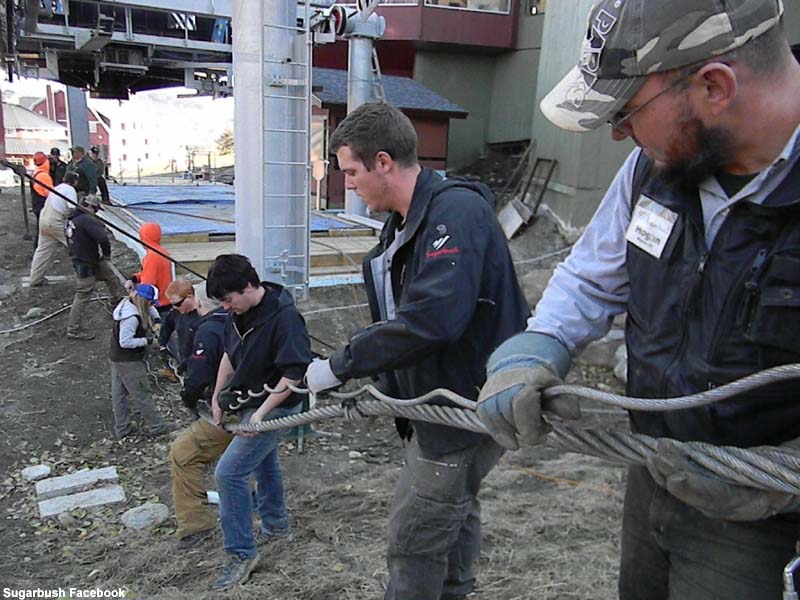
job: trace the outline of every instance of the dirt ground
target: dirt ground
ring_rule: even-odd
[[[205,591],[225,559],[220,535],[191,551],[178,553],[174,541],[175,518],[144,532],[128,531],[118,520],[123,511],[150,500],[172,506],[167,459],[168,440],[113,440],[107,350],[112,319],[102,302],[94,302],[89,321],[98,338],[88,343],[65,339],[66,312],[15,333],[0,333],[0,565],[0,588],[24,589],[61,587],[125,589],[127,598],[208,599],[216,596]],[[484,532],[478,591],[469,598],[506,600],[588,598],[608,600],[616,597],[617,565],[624,471],[595,459],[539,447],[507,454],[486,480],[482,493]],[[352,424],[334,420],[316,425],[320,433],[306,442],[305,453],[299,454],[296,439],[287,438],[281,445],[295,542],[263,558],[248,584],[224,596],[236,599],[356,600],[381,598],[387,577],[383,556],[386,516],[404,453],[390,418]],[[75,288],[66,254],[49,272],[67,276],[66,280],[33,290],[20,286],[32,256],[32,242],[24,240],[19,192],[5,187],[0,194],[0,331],[32,322],[24,314],[38,306],[47,315],[69,305]],[[21,481],[21,468],[47,462],[57,476],[85,467],[117,466],[128,503],[91,512],[75,511],[63,519],[39,520],[32,484]],[[310,334],[334,346],[343,342],[348,332],[367,322],[366,309],[353,308],[334,312],[310,313],[308,319]],[[515,257],[542,254],[565,246],[553,227],[544,222],[531,228],[514,247]],[[162,415],[188,425],[189,417],[179,402],[177,385],[152,377],[151,390]],[[363,302],[363,293],[351,287],[322,293],[312,292],[312,300],[300,307],[305,312]],[[622,386],[604,369],[575,368],[569,380],[619,390]],[[136,262],[129,250],[115,243],[113,261],[128,273]],[[624,426],[624,419],[605,415],[603,426]],[[207,485],[215,490],[211,473]],[[585,424],[598,425],[596,416]]]

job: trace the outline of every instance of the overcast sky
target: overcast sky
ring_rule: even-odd
[[[128,101],[92,99],[88,100],[91,105],[113,120],[119,119],[124,113],[129,120],[133,114],[137,120],[147,119],[148,125],[159,129],[161,139],[180,140],[180,144],[197,145],[208,145],[213,143],[225,129],[233,127],[233,98],[219,99],[215,100],[208,97],[194,98],[178,98],[178,94],[189,94],[193,92],[185,88],[171,88],[134,94]],[[12,84],[6,80],[1,83],[3,91],[10,90],[19,96],[44,96],[47,84],[57,87],[63,87],[59,83],[33,79],[15,79]]]

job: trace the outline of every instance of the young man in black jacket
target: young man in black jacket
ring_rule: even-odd
[[[54,147],[50,150],[50,154],[48,158],[50,166],[49,171],[53,180],[53,185],[56,186],[63,182],[67,169],[67,163],[60,159],[60,148]]]
[[[88,195],[81,202],[81,208],[72,210],[68,215],[65,225],[65,234],[74,271],[77,279],[76,292],[70,312],[66,336],[70,339],[88,340],[94,338],[94,334],[84,329],[81,322],[84,309],[90,298],[97,280],[103,281],[108,289],[110,306],[115,306],[126,294],[120,282],[108,264],[111,254],[110,241],[104,228],[94,216],[100,208],[100,201],[95,195]]]
[[[474,400],[485,379],[485,362],[492,350],[511,335],[523,330],[530,311],[517,281],[505,237],[495,217],[490,191],[484,185],[446,179],[417,163],[417,137],[410,120],[398,110],[384,103],[368,103],[355,110],[341,123],[330,140],[348,189],[357,191],[371,210],[391,211],[378,244],[364,259],[364,277],[374,324],[354,334],[346,347],[334,353],[329,360],[314,362],[307,372],[307,385],[314,393],[334,387],[346,379],[379,375],[384,392],[404,398],[417,397],[437,388],[445,388]],[[388,600],[432,600],[463,598],[475,588],[475,565],[480,553],[480,507],[477,498],[480,483],[501,457],[502,449],[491,437],[440,425],[414,421],[415,438],[411,443],[390,516],[387,558],[390,581],[384,597]]]
[[[208,295],[221,301],[223,307],[231,312],[225,326],[223,354],[212,399],[212,414],[217,424],[221,423],[223,411],[238,415],[242,423],[257,423],[265,419],[275,419],[299,412],[301,397],[289,389],[288,384],[299,384],[312,357],[305,323],[288,291],[279,285],[260,281],[257,273],[247,258],[236,254],[217,256],[208,273],[207,285]],[[256,547],[277,539],[291,539],[278,446],[278,430],[256,434],[237,435],[225,451],[215,471],[220,497],[220,516],[225,549],[230,557],[221,575],[211,586],[212,591],[226,590],[246,581],[260,558]],[[254,533],[252,527],[252,500],[249,480],[252,475],[257,483],[257,507],[261,520],[259,531]],[[248,391],[258,395],[251,399]]]
[[[217,514],[208,507],[204,482],[206,467],[221,456],[233,438],[232,434],[201,419],[197,419],[171,444],[170,453],[173,497],[178,528],[176,532],[178,550],[189,549],[213,535],[216,529]],[[218,370],[224,351],[224,331],[228,313],[221,306],[219,302],[208,297],[205,283],[195,286],[192,297],[199,319],[190,342],[190,352],[185,361],[183,386],[180,393],[182,401],[193,414],[197,416],[197,403],[202,400],[209,400],[215,386]]]

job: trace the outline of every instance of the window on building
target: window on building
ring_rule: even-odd
[[[148,145],[148,140],[146,137],[144,140],[144,145]]]
[[[125,123],[121,123],[120,126],[121,124],[121,130],[124,131],[126,127]]]
[[[127,154],[123,154],[122,156],[122,160],[126,162],[128,159]]]
[[[126,139],[122,139],[121,142],[122,140],[122,145],[125,146],[126,146]]]
[[[145,153],[145,160],[149,159],[149,153]]]
[[[425,5],[440,8],[446,8],[463,9],[484,12],[500,13],[509,14],[511,6],[511,0],[425,0]]]
[[[96,134],[97,132],[97,125],[98,125],[96,121],[90,121],[88,124],[90,134]]]

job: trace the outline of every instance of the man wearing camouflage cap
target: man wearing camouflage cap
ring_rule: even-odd
[[[479,416],[495,438],[507,448],[542,442],[548,430],[542,411],[575,416],[578,406],[569,399],[541,401],[540,391],[564,378],[574,355],[589,342],[605,335],[614,316],[627,311],[628,395],[645,398],[669,398],[701,392],[773,366],[800,362],[800,105],[800,71],[782,31],[782,0],[604,0],[592,8],[579,63],[541,102],[542,113],[558,127],[579,133],[610,125],[613,140],[631,139],[637,146],[620,169],[589,225],[566,261],[557,268],[525,332],[506,341],[490,356],[487,381],[479,397]],[[798,496],[733,485],[698,470],[674,441],[703,441],[719,446],[780,446],[788,453],[800,437],[800,404],[796,400],[797,380],[741,393],[719,404],[670,412],[630,412],[632,431],[662,439],[648,465],[629,469],[623,521],[620,596],[621,600],[714,599],[758,600],[781,597],[782,568],[794,556],[800,521]]]

